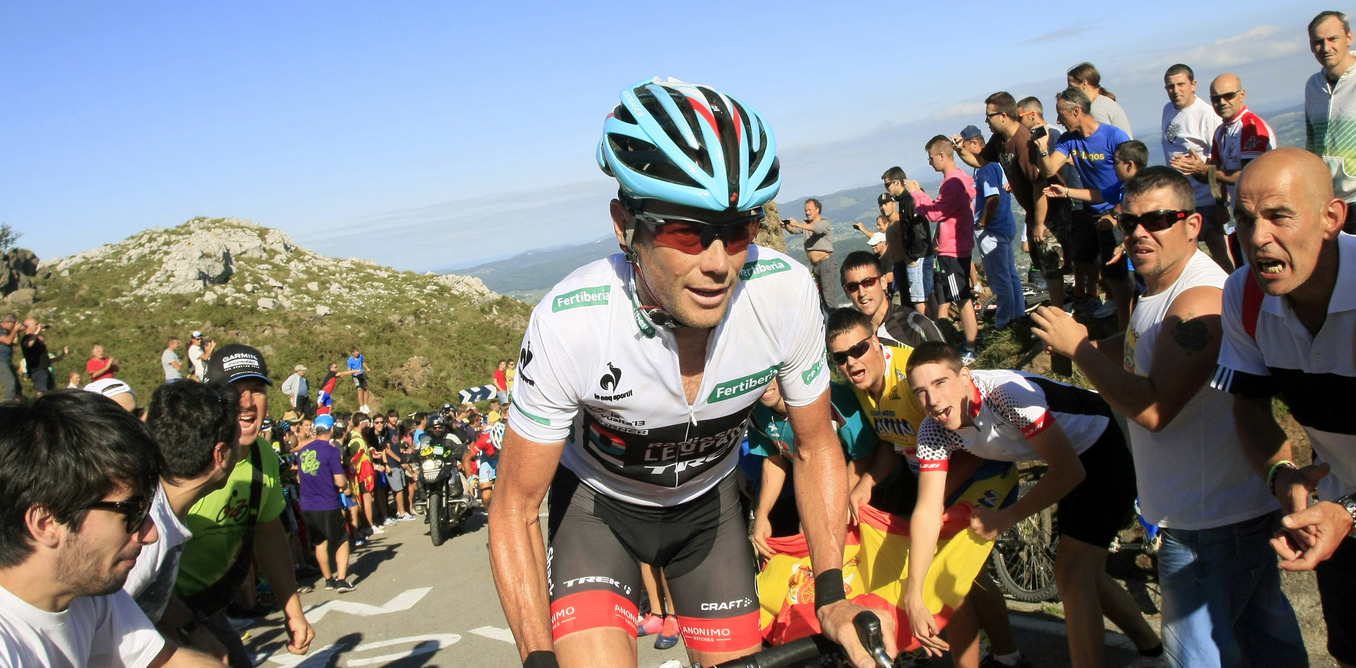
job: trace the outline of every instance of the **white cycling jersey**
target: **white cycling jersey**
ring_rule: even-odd
[[[686,401],[673,332],[654,325],[639,309],[633,286],[633,268],[620,253],[582,267],[557,284],[534,309],[521,348],[509,424],[518,435],[539,443],[567,442],[560,463],[601,494],[642,506],[671,506],[692,500],[712,488],[735,467],[746,418],[770,381],[777,377],[788,406],[809,405],[827,391],[829,381],[825,358],[824,328],[815,288],[807,269],[782,253],[752,245],[723,319],[711,332],[703,379],[694,405]]]

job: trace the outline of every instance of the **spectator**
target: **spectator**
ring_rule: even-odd
[[[157,527],[147,519],[161,461],[155,444],[144,425],[110,401],[86,392],[56,391],[29,403],[0,406],[0,486],[5,492],[7,510],[0,518],[0,637],[7,666],[157,665],[172,666],[212,666],[209,659],[165,641],[122,587],[138,552],[157,541]]]
[[[906,191],[903,184],[907,177],[903,169],[897,166],[889,169],[881,176],[886,192],[877,198],[880,209],[890,222],[887,228],[887,241],[892,257],[891,271],[903,304],[910,304],[919,314],[926,311],[934,286],[935,250],[931,226],[926,218],[918,214],[913,199]]]
[[[507,375],[506,377],[507,360],[500,360],[493,375],[493,384],[497,394],[498,400],[501,404],[508,402]]]
[[[1097,69],[1090,62],[1083,62],[1070,69],[1067,74],[1068,85],[1082,91],[1091,101],[1091,115],[1099,122],[1114,126],[1123,131],[1128,138],[1133,139],[1133,131],[1126,112],[1116,100],[1116,96],[1101,86],[1101,76]]]
[[[29,376],[36,394],[40,395],[44,392],[55,388],[53,372],[51,366],[65,357],[70,349],[63,347],[62,352],[55,356],[50,355],[42,332],[49,328],[45,325],[40,323],[34,317],[29,317],[24,320],[25,334],[21,343]]]
[[[1347,165],[1348,157],[1356,153],[1356,137],[1346,128],[1356,121],[1356,64],[1356,55],[1351,52],[1353,36],[1347,15],[1336,11],[1322,11],[1308,24],[1309,46],[1322,68],[1307,81],[1305,89],[1306,148],[1326,161],[1330,170],[1336,196],[1347,202],[1347,217],[1344,224],[1346,233],[1356,233],[1356,165]]]
[[[1196,95],[1197,84],[1191,67],[1178,63],[1165,70],[1164,80],[1169,102],[1164,106],[1162,118],[1162,145],[1164,156],[1171,166],[1184,173],[1189,173],[1190,164],[1206,161],[1210,156],[1210,148],[1221,121],[1215,110]],[[1200,236],[1207,246],[1213,259],[1227,273],[1233,270],[1226,243],[1223,224],[1219,223],[1215,197],[1208,179],[1192,181],[1195,194],[1194,210],[1202,215],[1203,229]]]
[[[193,370],[192,375],[201,381],[205,374],[207,362],[210,358],[214,348],[214,341],[209,340],[204,343],[202,331],[193,331],[188,352],[189,361]]]
[[[869,237],[868,244],[873,254],[879,259],[884,259],[888,253],[888,247],[886,235],[882,232],[876,232]],[[887,277],[884,283],[888,286],[892,277]],[[879,217],[878,222],[883,222],[883,217]]]
[[[70,377],[66,379],[66,389],[71,390],[76,390],[80,389],[80,371],[72,371]]]
[[[129,412],[135,412],[137,408],[136,396],[128,384],[124,381],[112,378],[106,378],[86,385],[83,390],[100,394],[113,400]]]
[[[1090,101],[1079,88],[1070,87],[1058,95],[1056,100],[1057,120],[1068,130],[1060,138],[1059,143],[1051,148],[1047,136],[1032,140],[1041,158],[1041,170],[1048,177],[1057,174],[1063,165],[1072,161],[1084,185],[1090,189],[1102,190],[1113,187],[1118,181],[1114,164],[1116,147],[1131,139],[1117,127],[1097,121],[1090,113]],[[1124,261],[1112,261],[1118,246],[1114,233],[1114,222],[1104,215],[1114,207],[1111,203],[1103,202],[1083,210],[1089,214],[1074,218],[1074,238],[1090,239],[1093,247],[1090,253],[1075,247],[1075,264],[1082,263],[1087,271],[1095,275],[1100,264],[1100,273],[1107,284],[1115,310],[1099,308],[1094,317],[1106,317],[1114,313],[1118,318],[1119,327],[1124,328],[1128,322],[1131,293],[1131,282]]]
[[[398,419],[398,414],[388,413],[387,418],[388,426],[384,454],[387,465],[386,477],[388,486],[394,492],[397,513],[394,520],[409,521],[415,519],[410,511],[412,499],[408,494],[407,466],[416,462],[412,452],[408,449],[405,437],[409,437],[408,428],[402,435],[401,430],[402,424]]]
[[[165,376],[165,382],[177,382],[183,378],[182,367],[182,362],[176,351],[180,344],[180,339],[176,337],[172,337],[168,340],[166,349],[162,352],[161,359],[162,368]]]
[[[925,315],[914,310],[895,307],[886,296],[882,267],[878,257],[863,251],[855,251],[846,257],[841,271],[843,288],[853,301],[853,307],[870,318],[871,325],[877,336],[886,344],[914,347],[928,340],[945,340],[941,331],[935,323]]]
[[[185,522],[191,508],[202,498],[224,486],[237,461],[239,398],[228,388],[212,389],[196,381],[161,385],[153,392],[145,422],[160,451],[164,464],[158,484],[152,494],[150,516],[158,528],[159,541],[143,549],[123,588],[153,622],[159,624],[170,602],[184,543],[193,536]],[[170,634],[193,618],[193,612],[180,603],[162,629]],[[206,629],[196,629],[195,633],[206,634]]]
[[[1210,89],[1210,99],[1217,113],[1221,116],[1223,123],[1214,135],[1209,163],[1216,167],[1216,180],[1227,187],[1230,201],[1236,202],[1236,184],[1243,167],[1267,151],[1277,148],[1276,135],[1267,122],[1246,107],[1246,91],[1237,75],[1226,73],[1217,77],[1212,83]],[[1209,170],[1197,168],[1196,173],[1198,179]]]
[[[351,348],[350,355],[347,361],[348,375],[352,375],[357,391],[357,399],[360,406],[359,411],[365,413],[372,412],[369,406],[370,394],[368,386],[367,372],[370,370],[357,346]]]
[[[974,245],[974,204],[976,195],[973,178],[958,167],[955,160],[955,147],[947,137],[937,134],[925,147],[929,164],[944,177],[935,201],[922,190],[917,181],[904,180],[904,188],[913,198],[917,211],[929,220],[938,223],[937,244],[939,281],[936,296],[939,304],[957,304],[960,309],[960,318],[965,341],[962,356],[966,364],[973,362],[976,352],[977,324],[970,281],[971,256]]]
[[[7,313],[0,317],[0,387],[3,391],[3,395],[0,401],[7,402],[12,401],[22,394],[17,371],[13,363],[13,347],[20,334],[17,317],[14,313]]]
[[[332,409],[333,399],[333,395],[337,381],[337,376],[348,375],[352,373],[348,371],[339,372],[337,363],[329,363],[327,374],[318,389],[316,398],[317,414],[330,414]]]
[[[975,245],[990,286],[997,299],[996,329],[1004,329],[1025,314],[1025,301],[1021,279],[1017,271],[1015,254],[1013,246],[1017,233],[1011,207],[1011,195],[1007,191],[1007,180],[999,164],[992,162],[975,169],[974,178],[976,197],[973,207],[975,218]],[[980,130],[969,124],[960,133],[962,142],[972,154],[981,153],[986,143]]]
[[[1140,651],[1140,665],[1165,665],[1161,643],[1129,594],[1106,573],[1107,547],[1132,511],[1136,491],[1132,460],[1109,406],[1094,393],[1037,376],[1010,371],[970,371],[947,344],[927,343],[912,352],[906,370],[909,385],[928,416],[917,431],[917,454],[920,468],[918,498],[911,520],[911,556],[904,604],[915,636],[931,654],[945,649],[921,596],[941,526],[949,461],[961,451],[987,460],[1012,462],[1041,459],[1050,467],[1030,491],[1004,510],[974,509],[970,519],[970,527],[981,539],[992,540],[1022,519],[1058,501],[1057,520],[1059,539],[1054,571],[1064,605],[1072,666],[1102,666],[1104,638],[1103,613],[1125,633]]]
[[[1020,121],[1034,136],[1042,131],[1049,135],[1050,145],[1057,145],[1063,131],[1058,125],[1050,123],[1043,117],[1043,106],[1037,97],[1029,96],[1016,103]],[[1047,195],[1045,199],[1047,208],[1046,219],[1048,229],[1063,231],[1055,233],[1062,241],[1068,241],[1074,211],[1083,208],[1083,203],[1054,197]],[[1068,274],[1071,269],[1068,259],[1062,255],[1070,249],[1066,246],[1055,244],[1046,251],[1051,252],[1050,263],[1064,267],[1056,274],[1060,296],[1064,295],[1062,276]],[[1050,185],[1062,185],[1069,188],[1082,188],[1082,183],[1077,171],[1071,163],[1059,170],[1058,179],[1050,179]],[[1023,250],[1030,253],[1029,232],[1021,235],[1026,246]],[[1040,273],[1039,263],[1033,261],[1032,268]]]
[[[783,221],[783,227],[790,234],[801,234],[805,236],[804,245],[807,256],[811,264],[811,270],[819,287],[821,301],[825,309],[829,310],[845,304],[847,298],[839,292],[836,280],[838,270],[833,256],[832,223],[826,219],[821,217],[822,205],[818,199],[809,198],[804,205],[805,221],[790,219]]]
[[[92,383],[112,377],[119,369],[114,358],[106,356],[104,345],[94,343],[91,359],[87,362],[86,371]]]
[[[1356,330],[1356,306],[1349,286],[1356,285],[1356,237],[1340,233],[1347,215],[1347,203],[1333,192],[1331,175],[1317,156],[1292,148],[1278,148],[1255,159],[1242,173],[1237,185],[1236,229],[1248,267],[1231,275],[1224,287],[1222,325],[1224,334],[1213,386],[1234,395],[1234,422],[1245,453],[1282,505],[1284,530],[1273,543],[1284,570],[1315,570],[1328,632],[1328,651],[1341,664],[1356,665],[1356,539],[1349,537],[1356,517],[1356,440],[1352,427],[1350,399],[1356,380],[1352,341]],[[1276,421],[1271,398],[1279,394],[1313,446],[1315,465],[1301,468],[1295,463],[1290,441]],[[1310,494],[1316,491],[1321,500],[1310,507]]]
[[[508,362],[506,372],[507,387],[511,398],[516,378],[516,360],[510,359]],[[777,230],[781,230],[779,226]]]
[[[296,590],[289,540],[279,520],[285,505],[280,479],[278,458],[272,455],[270,446],[260,438],[260,428],[266,414],[269,381],[266,362],[256,349],[242,344],[232,344],[216,349],[207,367],[205,382],[211,386],[228,386],[239,394],[239,440],[237,444],[237,460],[225,487],[208,495],[192,507],[185,523],[193,536],[185,543],[174,595],[200,615],[198,622],[206,627],[218,644],[216,656],[225,655],[233,668],[254,665],[239,636],[226,619],[225,606],[244,580],[251,564],[257,562],[259,573],[269,581],[276,599],[282,604],[288,652],[304,655],[315,635],[305,617]],[[186,625],[191,633],[195,628],[195,621]],[[225,512],[229,506],[242,512]],[[183,634],[185,626],[175,630]]]
[[[294,373],[283,381],[281,388],[282,392],[288,396],[291,405],[299,415],[310,415],[309,383],[305,377],[307,369],[304,365],[299,364],[294,367]]]
[[[1146,286],[1132,316],[1129,331],[1093,343],[1085,327],[1057,309],[1037,309],[1035,336],[1074,360],[1103,399],[1130,420],[1128,429],[1136,473],[1140,513],[1146,521],[1159,527],[1164,540],[1158,556],[1164,648],[1177,666],[1303,665],[1308,661],[1298,623],[1284,594],[1269,541],[1280,516],[1279,507],[1250,467],[1233,433],[1232,399],[1207,385],[1219,355],[1221,294],[1228,275],[1196,247],[1203,223],[1190,180],[1171,168],[1155,165],[1127,182],[1120,220],[1127,250]]]
[[[348,579],[348,564],[350,553],[350,537],[343,513],[342,494],[348,483],[340,451],[329,439],[335,422],[331,415],[316,416],[313,427],[316,437],[298,450],[299,503],[307,530],[313,544],[326,589],[346,593],[356,589]]]

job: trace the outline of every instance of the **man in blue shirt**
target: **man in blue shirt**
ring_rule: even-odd
[[[1067,129],[1054,147],[1050,147],[1048,135],[1033,139],[1039,154],[1042,173],[1047,177],[1054,176],[1065,164],[1072,162],[1086,188],[1100,191],[1115,185],[1118,181],[1114,165],[1116,147],[1131,139],[1124,131],[1112,125],[1098,122],[1091,114],[1091,101],[1080,89],[1071,87],[1056,95],[1057,122]],[[1103,202],[1085,207],[1081,216],[1075,211],[1074,230],[1076,235],[1091,228],[1095,229],[1099,258],[1075,258],[1076,264],[1085,264],[1090,260],[1100,265],[1101,276],[1115,306],[1119,326],[1122,330],[1128,325],[1130,300],[1132,295],[1131,284],[1125,263],[1103,264],[1114,256],[1116,244],[1112,229],[1115,223],[1101,217],[1114,205]]]
[[[351,372],[357,391],[357,398],[361,412],[367,413],[371,412],[369,407],[370,393],[366,374],[369,370],[364,358],[357,347],[353,347],[350,352],[350,356],[347,360],[347,368]]]
[[[997,297],[996,329],[1003,329],[1025,314],[1025,306],[1021,281],[1016,268],[1013,246],[1017,231],[1012,212],[1011,196],[1005,188],[1006,178],[1000,163],[990,162],[974,170],[976,197],[974,205],[975,225],[975,245],[990,288]],[[961,140],[976,155],[984,149],[985,141],[981,131],[975,125],[968,125],[960,133]]]

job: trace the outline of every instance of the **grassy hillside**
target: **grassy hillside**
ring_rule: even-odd
[[[36,303],[25,311],[53,326],[45,338],[54,353],[68,346],[72,354],[54,365],[58,382],[63,387],[71,370],[83,370],[93,344],[101,342],[122,367],[117,376],[131,383],[143,404],[163,378],[158,358],[170,335],[183,339],[179,353],[186,361],[189,332],[199,329],[222,345],[236,341],[253,345],[263,351],[276,387],[299,363],[307,366],[314,391],[330,361],[342,365],[350,346],[359,346],[371,367],[372,407],[410,412],[452,401],[458,389],[490,383],[496,360],[515,356],[530,308],[524,303],[492,293],[474,279],[396,271],[364,260],[327,258],[296,246],[285,234],[244,221],[199,218],[170,229],[147,230],[122,242],[42,264]],[[193,275],[200,264],[211,268],[225,249],[233,272],[220,284],[210,284]],[[343,411],[356,409],[354,385],[345,377],[336,391],[336,406]],[[281,415],[286,400],[276,391],[269,401],[272,415]]]

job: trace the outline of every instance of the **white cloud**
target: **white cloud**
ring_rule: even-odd
[[[1084,26],[1073,26],[1057,29],[1046,33],[1023,41],[1022,44],[1038,44],[1054,42],[1079,37],[1089,32],[1092,26],[1086,25]]]
[[[967,116],[982,116],[985,112],[985,104],[981,102],[967,103],[957,104],[937,110],[931,116],[932,120],[939,121],[947,120]]]
[[[1164,69],[1175,63],[1184,63],[1199,71],[1217,71],[1249,64],[1287,57],[1307,51],[1307,39],[1304,32],[1270,25],[1259,25],[1237,35],[1216,39],[1211,43],[1197,46],[1184,51],[1166,53],[1135,69],[1133,76],[1147,80],[1161,80]]]

